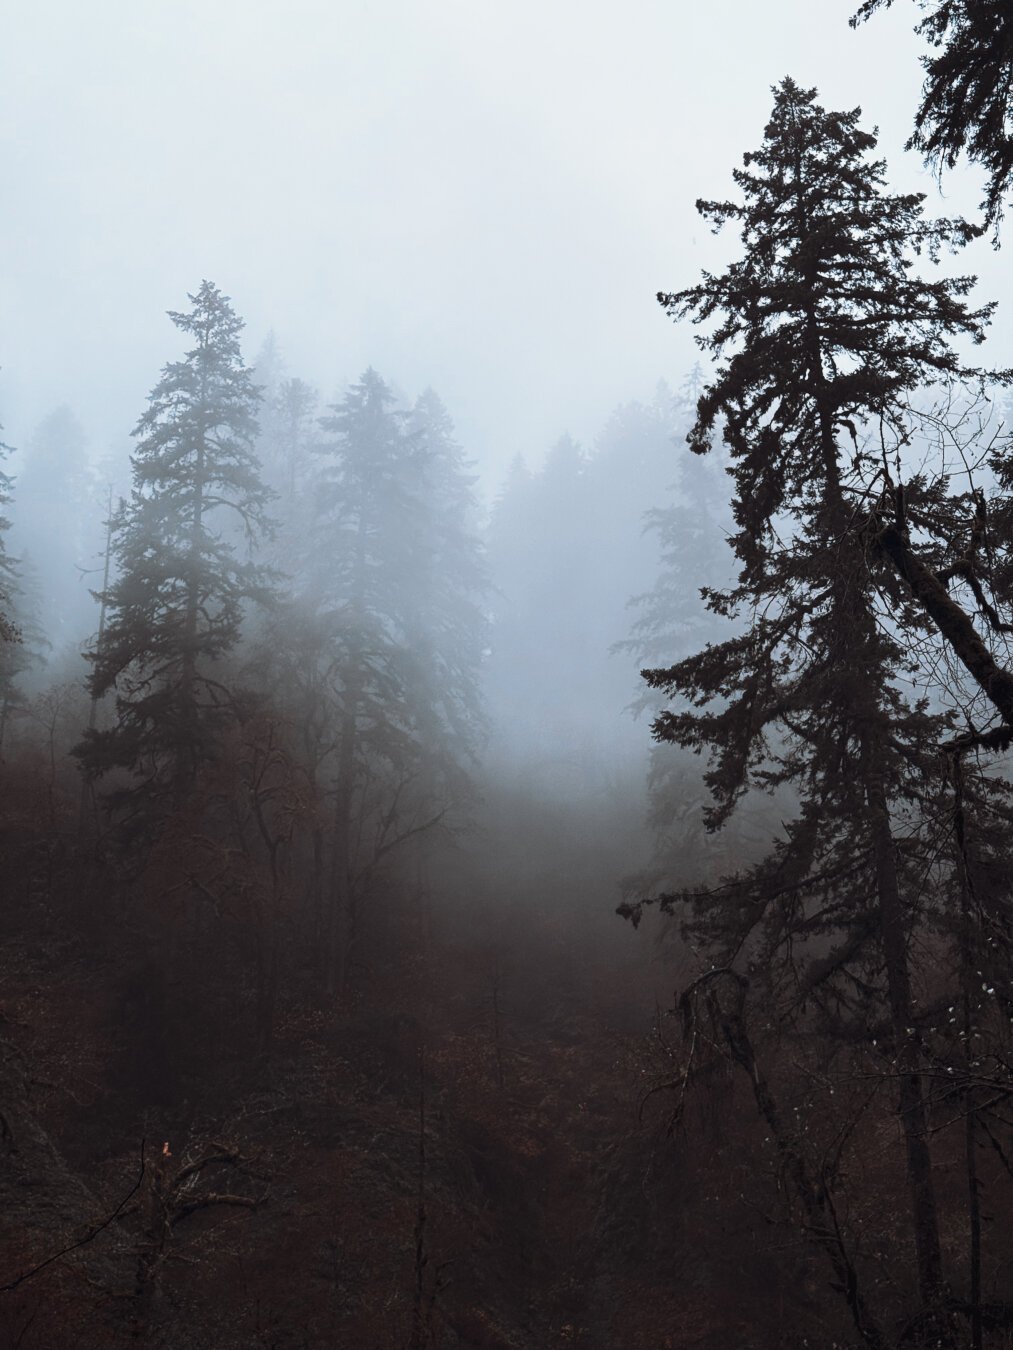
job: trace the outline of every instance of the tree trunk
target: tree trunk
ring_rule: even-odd
[[[108,500],[102,586],[98,627],[95,643],[95,651],[101,650],[105,629],[112,548],[113,524],[112,487],[110,486]],[[79,833],[82,839],[88,835],[95,823],[95,796],[92,782],[82,769],[81,790],[79,804]],[[88,731],[93,731],[96,725],[99,697],[93,692],[90,697],[89,716],[87,726]],[[0,723],[0,747],[3,739],[2,725]]]
[[[957,851],[956,864],[961,907],[960,947],[962,1025],[963,1032],[964,1108],[965,1177],[968,1197],[969,1279],[969,1295],[971,1326],[971,1350],[983,1350],[983,1325],[981,1301],[981,1224],[980,1185],[977,1168],[977,1106],[971,1066],[973,1026],[972,991],[974,984],[974,944],[972,938],[972,907],[973,887],[967,841],[963,789],[963,764],[959,751],[952,758],[952,772],[954,787],[954,839]]]
[[[909,585],[913,594],[955,654],[999,712],[1007,725],[1013,728],[1013,674],[999,667],[968,616],[951,598],[941,580],[910,548],[901,528],[891,524],[877,536],[877,545]]]
[[[177,750],[173,784],[173,809],[178,812],[184,804],[192,788],[197,769],[198,713],[196,703],[196,656],[200,595],[199,579],[206,464],[205,429],[201,426],[197,438],[195,450],[193,517],[191,527],[182,648],[182,666],[179,689],[180,729],[181,742]]]
[[[899,1088],[898,1113],[905,1142],[907,1183],[911,1207],[921,1299],[933,1322],[939,1320],[939,1346],[953,1344],[941,1313],[944,1292],[938,1218],[917,1045],[915,1039],[907,945],[883,759],[891,730],[877,694],[883,671],[876,655],[876,624],[867,591],[857,579],[863,576],[861,542],[854,533],[851,513],[842,491],[833,399],[824,376],[816,314],[810,312],[808,330],[810,372],[815,389],[825,481],[824,524],[827,540],[852,553],[852,568],[839,556],[832,574],[834,607],[841,625],[841,659],[851,667],[856,692],[852,712],[859,729],[859,774],[870,826],[876,877],[876,912],[884,961]]]
[[[344,992],[348,980],[351,952],[356,936],[355,898],[352,883],[351,819],[354,793],[357,728],[356,708],[358,699],[353,690],[348,690],[350,706],[345,709],[342,718],[332,837],[330,892],[328,983],[328,992]]]
[[[731,975],[737,984],[734,1008],[723,1007],[714,996],[711,1006],[718,1013],[722,1034],[733,1058],[749,1077],[757,1107],[770,1131],[795,1195],[803,1210],[807,1238],[828,1257],[836,1281],[847,1303],[858,1334],[869,1350],[888,1350],[889,1343],[865,1302],[860,1290],[857,1272],[848,1253],[827,1189],[812,1180],[804,1156],[785,1128],[772,1090],[757,1060],[745,1023],[742,1010],[747,986],[744,978],[732,972],[723,972]]]
[[[915,1035],[905,930],[890,817],[883,784],[883,772],[875,729],[868,728],[861,738],[860,770],[868,809],[876,869],[877,902],[899,1089],[898,1113],[905,1141],[908,1186],[914,1229],[920,1294],[927,1309],[940,1310],[944,1294],[937,1208],[927,1136],[927,1121],[922,1089],[919,1056]]]

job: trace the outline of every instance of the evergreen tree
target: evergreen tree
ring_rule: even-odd
[[[101,640],[93,652],[90,688],[95,698],[116,690],[116,720],[111,728],[88,731],[77,753],[92,778],[117,768],[129,771],[131,781],[112,796],[137,819],[180,807],[192,789],[202,765],[214,758],[223,728],[235,714],[233,694],[222,679],[221,661],[236,646],[246,603],[268,598],[268,579],[263,570],[241,556],[240,538],[255,541],[267,528],[265,510],[269,494],[262,484],[254,450],[260,394],[242,360],[238,337],[244,325],[217,287],[204,280],[186,313],[169,312],[170,320],[194,342],[183,359],[166,365],[136,428],[132,494],[113,520],[112,551],[118,574],[103,596],[107,618]]]
[[[260,450],[264,465],[265,478],[276,494],[277,530],[270,556],[273,563],[285,572],[295,573],[306,565],[307,534],[313,518],[313,504],[311,491],[313,450],[318,434],[315,416],[318,399],[317,391],[301,379],[293,377],[281,381],[267,402],[265,423],[260,442]]]
[[[628,715],[635,684],[627,660],[620,659],[631,593],[645,593],[658,568],[656,531],[645,527],[645,516],[672,487],[671,449],[681,413],[668,386],[661,382],[651,401],[631,401],[614,409],[588,455],[567,435],[548,452],[542,472],[530,475],[518,459],[493,509],[489,530],[489,555],[494,582],[492,649],[487,675],[494,718],[501,728],[500,753],[526,767],[533,753],[550,781],[571,794],[579,778],[581,791],[612,791],[629,772],[639,774],[643,740]]]
[[[685,430],[686,404],[662,380],[650,402],[631,402],[616,408],[597,437],[588,469],[593,510],[584,546],[588,587],[588,625],[598,649],[611,649],[614,655],[627,649],[618,637],[627,626],[631,597],[643,595],[657,574],[661,540],[659,501],[671,502],[673,511],[684,496],[686,474],[673,473],[672,448]],[[605,670],[608,685],[602,685],[603,704],[626,708],[635,689],[628,661],[612,659]],[[698,600],[691,580],[706,562],[702,554],[680,581],[691,603]],[[714,476],[705,471],[700,481]]]
[[[17,567],[7,548],[7,535],[11,525],[10,518],[6,513],[10,506],[12,477],[0,469],[0,512],[5,513],[0,516],[0,640],[6,649],[17,644],[19,640],[17,625],[14,617],[15,597],[17,590]],[[0,463],[5,461],[10,452],[10,447],[0,442]]]
[[[266,336],[259,349],[251,366],[252,376],[260,389],[266,406],[261,415],[261,431],[270,423],[269,406],[286,377],[286,364],[275,333],[272,328]]]
[[[43,666],[49,646],[39,618],[40,607],[37,582],[34,571],[27,559],[12,556],[7,547],[7,536],[12,523],[6,513],[12,502],[12,477],[0,469],[0,751],[4,744],[10,716],[26,704],[25,676],[34,668]],[[5,461],[11,449],[0,442],[0,464]]]
[[[18,477],[18,513],[13,533],[23,551],[34,553],[44,600],[39,618],[54,649],[72,648],[76,661],[78,644],[89,634],[91,601],[82,579],[85,561],[97,541],[90,537],[95,491],[87,459],[87,441],[82,427],[68,406],[62,404],[42,420],[29,440],[25,464]]]
[[[20,700],[18,678],[27,667],[27,654],[19,618],[20,575],[16,560],[8,553],[4,537],[10,525],[9,517],[0,515],[0,751],[2,751],[10,713]],[[11,477],[0,471],[0,510],[5,509],[11,500],[10,488]],[[0,452],[6,457],[9,448],[0,445]]]
[[[274,495],[272,510],[276,525],[264,555],[269,564],[291,578],[307,566],[308,535],[314,512],[312,490],[314,447],[319,437],[316,415],[319,392],[301,378],[287,376],[286,365],[272,330],[262,345],[253,368],[253,375],[261,389],[262,399],[256,448],[263,480]]]
[[[998,241],[998,229],[1004,213],[1004,198],[1013,180],[1013,14],[1006,0],[917,0],[925,15],[916,28],[937,54],[921,58],[926,75],[913,132],[905,148],[920,150],[939,175],[955,166],[962,154],[987,169],[988,182],[982,206],[985,228],[992,227]],[[892,4],[894,0],[865,0],[851,22],[853,26]]]
[[[945,1289],[909,953],[910,934],[932,905],[923,880],[934,853],[915,804],[939,799],[939,761],[934,749],[947,721],[907,691],[919,676],[916,642],[925,625],[861,522],[878,469],[855,447],[864,426],[885,432],[903,426],[909,397],[924,384],[966,375],[951,342],[962,336],[981,342],[992,307],[969,309],[970,277],[925,281],[914,273],[911,254],[967,237],[963,223],[923,221],[920,195],[894,196],[885,193],[883,164],[868,160],[876,139],[858,128],[859,112],[825,112],[809,92],[787,79],[778,87],[763,146],[733,175],[745,201],[697,204],[714,226],[737,222],[745,249],[741,260],[686,291],[658,296],[669,313],[715,324],[699,343],[725,360],[701,396],[689,441],[695,452],[707,451],[718,418],[733,466],[738,584],[709,596],[711,609],[742,624],[741,634],[670,666],[644,672],[649,684],[683,705],[660,713],[653,727],[657,738],[709,753],[710,826],[720,829],[748,788],[789,786],[800,804],[767,858],[713,890],[672,893],[660,901],[704,948],[732,993],[726,1028],[732,1055],[751,1070],[761,1111],[776,1121],[736,1011],[750,985],[766,983],[763,1006],[810,1017],[838,1039],[885,1017],[899,1094],[920,1290],[926,1317],[941,1343],[954,1343],[941,1312]],[[825,1194],[811,1186],[798,1155],[780,1134],[779,1141],[816,1240],[827,1250],[865,1343],[883,1346],[884,1334],[864,1299]]]
[[[717,456],[682,456],[676,480],[672,482],[671,443],[686,438],[704,382],[699,364],[685,381],[678,399],[670,399],[668,422],[678,433],[666,437],[668,470],[664,484],[668,505],[651,507],[644,515],[644,535],[653,550],[652,565],[659,571],[653,587],[627,601],[636,614],[629,639],[615,645],[616,652],[632,653],[642,665],[689,655],[724,626],[706,606],[705,595],[733,577],[726,542],[731,526],[725,472]],[[656,742],[652,748],[648,780],[648,821],[653,837],[652,855],[646,870],[630,878],[625,888],[639,893],[686,869],[686,860],[693,857],[700,881],[714,863],[714,841],[703,838],[699,809],[704,793],[696,758],[669,742]],[[658,693],[642,686],[633,708],[637,715],[661,711]],[[735,841],[741,857],[742,838]]]
[[[275,456],[281,472],[277,490],[283,506],[287,504],[290,511],[306,486],[313,435],[312,421],[318,400],[317,391],[303,380],[295,377],[283,380],[273,398],[272,407],[277,433]]]
[[[439,396],[428,388],[415,403],[405,425],[419,473],[416,508],[416,562],[410,573],[412,621],[405,636],[415,667],[411,676],[420,734],[432,769],[451,796],[467,792],[467,769],[484,737],[485,723],[479,687],[479,673],[487,635],[484,605],[488,589],[484,553],[478,536],[474,473],[455,437],[453,423]]]
[[[596,437],[589,467],[595,504],[595,529],[600,532],[616,528],[616,546],[601,571],[615,574],[616,593],[609,601],[618,600],[625,607],[631,593],[639,591],[656,566],[656,541],[643,529],[646,515],[671,496],[675,485],[671,449],[684,430],[686,407],[684,393],[676,396],[665,381],[659,381],[650,401],[632,401],[615,408]],[[622,557],[628,558],[628,566],[622,567]]]
[[[308,772],[327,813],[315,832],[312,888],[321,927],[326,930],[329,979],[343,985],[359,932],[359,908],[380,866],[410,840],[424,836],[467,791],[467,766],[482,729],[476,680],[483,639],[481,559],[469,520],[472,483],[446,413],[435,394],[425,393],[410,414],[398,409],[393,393],[372,368],[320,420],[319,467],[310,487],[316,515],[308,532],[307,562],[293,610],[286,622],[293,639],[276,670],[295,721],[301,726]]]
[[[664,507],[653,506],[645,513],[645,531],[660,554],[661,573],[652,589],[636,595],[629,603],[638,613],[630,640],[621,646],[634,652],[647,663],[666,655],[688,654],[714,629],[714,620],[705,607],[702,592],[708,584],[712,589],[723,573],[730,573],[724,541],[731,525],[721,465],[696,457],[683,457],[674,484],[670,466],[666,486],[673,499]],[[685,439],[704,382],[700,366],[695,366],[671,412],[671,421]],[[644,694],[644,704],[650,703],[650,695]]]
[[[516,637],[524,633],[523,597],[537,577],[530,528],[536,481],[522,454],[513,458],[501,487],[493,502],[486,533],[486,547],[493,587],[491,633],[491,657],[486,674],[487,689],[491,688],[495,700],[510,722],[510,699],[517,686],[509,677],[507,665],[514,653]]]

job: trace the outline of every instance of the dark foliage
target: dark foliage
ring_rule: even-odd
[[[926,39],[937,54],[921,58],[926,74],[913,132],[906,147],[920,151],[941,176],[944,169],[952,169],[963,154],[986,170],[989,179],[982,207],[985,228],[993,228],[996,241],[1004,212],[1004,199],[1013,181],[1013,104],[1010,97],[1013,80],[1013,13],[1003,0],[917,0],[925,15],[915,30]],[[852,19],[852,26],[871,17],[876,11],[889,7],[894,0],[866,0]]]
[[[235,714],[233,693],[221,680],[217,664],[236,646],[246,602],[268,599],[268,578],[261,568],[242,557],[246,543],[265,531],[268,493],[261,482],[253,446],[259,393],[242,361],[238,338],[243,325],[219,290],[205,280],[186,313],[169,313],[175,326],[195,341],[183,360],[167,365],[134,432],[139,444],[133,458],[133,493],[114,519],[113,551],[118,573],[104,597],[107,618],[101,641],[92,654],[91,693],[98,698],[116,690],[116,721],[111,727],[89,731],[78,752],[86,773],[94,779],[119,768],[130,778],[112,794],[112,801],[138,822],[182,805],[202,764],[214,759],[223,729]]]
[[[477,682],[484,640],[484,565],[474,523],[473,481],[445,409],[430,390],[406,413],[383,380],[372,368],[322,417],[312,444],[312,460],[295,474],[282,521],[291,543],[288,561],[294,573],[291,600],[275,616],[256,662],[258,676],[293,729],[294,755],[306,776],[314,811],[308,889],[330,981],[344,986],[360,932],[364,899],[412,847],[417,853],[437,829],[459,824],[472,793],[471,770],[485,729]],[[284,409],[305,416],[304,389],[289,381]],[[301,458],[309,440],[293,430],[286,443],[290,454]]]
[[[758,1109],[776,1135],[812,1240],[826,1251],[865,1344],[886,1345],[881,1312],[871,1311],[852,1263],[847,1235],[832,1226],[800,1156],[781,1131],[781,1113],[757,1068],[746,1009],[768,1026],[818,1027],[826,1047],[888,1037],[906,1146],[912,1229],[926,1327],[950,1345],[942,1303],[945,1289],[922,1085],[910,946],[915,934],[937,930],[941,893],[924,882],[940,858],[941,763],[933,751],[949,719],[911,691],[924,681],[918,658],[926,621],[875,545],[868,515],[883,461],[859,448],[869,434],[901,443],[908,433],[908,404],[917,389],[959,376],[980,380],[982,372],[964,369],[951,343],[964,335],[980,343],[992,309],[967,307],[972,278],[922,280],[913,257],[967,237],[962,222],[924,222],[920,196],[888,196],[882,164],[868,160],[876,140],[858,128],[858,113],[825,112],[809,92],[786,80],[778,87],[763,146],[735,175],[744,203],[698,203],[713,224],[739,224],[743,259],[688,290],[658,297],[671,314],[714,324],[700,344],[725,360],[700,398],[689,444],[705,453],[719,418],[733,467],[738,585],[710,597],[711,609],[741,623],[741,633],[666,668],[645,671],[648,683],[679,703],[654,721],[655,736],[709,754],[710,828],[720,829],[749,790],[786,790],[798,804],[769,857],[716,888],[663,895],[659,902],[731,983],[713,1005],[731,1056],[754,1081]]]

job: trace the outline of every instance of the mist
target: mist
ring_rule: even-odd
[[[0,927],[0,1340],[27,1350],[85,1346],[388,1350],[715,1350],[819,1345],[1001,1350],[1012,1324],[1009,1170],[1013,1005],[1011,803],[1009,336],[1001,204],[981,223],[987,168],[1005,193],[1003,149],[927,161],[907,144],[933,74],[923,4],[818,5],[535,4],[194,0],[43,1],[8,14],[0,63],[3,273],[0,282],[0,827],[7,887]],[[973,80],[943,111],[965,130],[1007,67],[980,0],[959,0]]]
[[[778,4],[769,11],[724,2],[703,12],[653,3],[635,3],[619,18],[603,5],[518,6],[299,3],[284,11],[226,3],[103,4],[100,9],[44,1],[8,15],[1,62],[6,196],[0,393],[8,442],[23,450],[38,423],[65,402],[80,420],[96,458],[122,448],[168,353],[163,316],[207,275],[233,297],[248,326],[248,360],[273,329],[292,369],[330,396],[371,364],[408,390],[439,389],[492,497],[515,453],[538,460],[565,430],[588,446],[615,405],[649,395],[659,377],[676,386],[695,359],[689,334],[675,330],[650,299],[724,256],[693,209],[696,197],[725,197],[745,144],[740,128],[764,125],[771,85],[785,73],[818,88],[830,107],[862,105],[899,188],[928,190],[944,211],[971,210],[981,194],[974,170],[950,175],[944,204],[916,156],[901,153],[920,80],[917,40],[900,10],[881,17],[875,39],[847,28],[849,5]],[[1005,272],[982,246],[973,262],[988,296],[1005,296]]]

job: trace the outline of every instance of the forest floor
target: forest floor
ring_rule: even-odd
[[[159,982],[146,945],[110,923],[96,935],[78,912],[76,929],[27,895],[8,912],[1,937],[0,1084],[0,1346],[29,1350],[140,1346],[158,1350],[545,1350],[707,1350],[785,1344],[806,1292],[785,1293],[791,1261],[764,1255],[763,1223],[736,1194],[749,1185],[733,1168],[726,1126],[734,1090],[719,1082],[699,1121],[705,1148],[670,1130],[675,1026],[654,1004],[672,973],[658,949],[612,915],[613,887],[589,855],[585,880],[553,905],[551,877],[527,875],[524,901],[483,911],[474,906],[426,900],[400,913],[401,945],[378,944],[345,998],[282,997],[269,1055],[253,1051],[227,963],[198,982]]]

